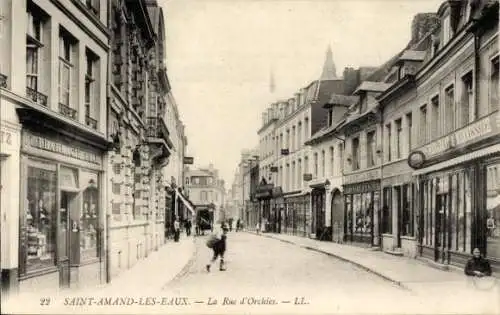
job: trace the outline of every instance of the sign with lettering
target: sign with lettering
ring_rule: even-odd
[[[369,181],[371,182],[367,182],[349,185],[344,185],[344,189],[343,193],[346,194],[355,194],[369,192],[375,191],[379,191],[380,189],[380,181]]]
[[[345,176],[344,180],[344,184],[358,183],[367,181],[376,180],[381,178],[381,172],[380,168],[376,168],[378,169],[375,169],[359,173],[348,175]]]
[[[95,164],[100,164],[100,157],[96,153],[92,152],[73,146],[65,144],[56,140],[49,139],[39,136],[30,133],[25,130],[22,135],[22,142],[23,148],[34,148],[39,149],[50,152],[56,153],[73,158]]]
[[[411,167],[416,169],[421,167],[425,162],[425,156],[423,152],[419,151],[413,151],[415,152],[411,152],[408,157],[408,165]]]
[[[429,159],[441,154],[448,150],[459,147],[463,147],[472,143],[480,141],[492,136],[500,134],[500,112],[497,112],[490,115],[470,124],[463,128],[451,134],[430,143],[431,144],[426,145],[418,150],[422,152],[426,159]]]
[[[310,173],[305,173],[307,174],[303,174],[303,180],[307,182],[307,181],[311,181],[312,179],[312,174]]]
[[[192,165],[194,162],[194,158],[192,157],[184,157],[183,160],[183,164],[187,164]]]

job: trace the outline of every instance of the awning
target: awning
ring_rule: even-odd
[[[428,173],[453,166],[464,162],[476,159],[492,154],[499,153],[500,151],[500,144],[496,144],[470,153],[468,153],[460,156],[431,166],[414,171],[413,174],[414,176]]]
[[[194,209],[193,205],[191,203],[182,193],[179,189],[180,188],[176,188],[176,196],[180,198],[183,202],[185,206],[189,209],[192,215],[194,216],[196,212]]]

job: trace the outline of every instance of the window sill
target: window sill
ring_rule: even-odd
[[[27,273],[20,276],[19,279],[20,281],[42,276],[57,272],[58,272],[58,267],[56,266],[52,266],[54,267],[50,267],[42,269],[32,271],[28,272]]]
[[[395,236],[391,233],[382,233],[382,237],[392,238]]]
[[[401,236],[401,239],[413,241],[416,241],[416,237],[412,236]]]

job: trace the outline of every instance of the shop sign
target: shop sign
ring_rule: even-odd
[[[353,194],[362,193],[381,190],[380,189],[380,182],[378,181],[370,181],[372,182],[367,182],[356,184],[344,186],[344,194]]]
[[[412,168],[417,169],[421,167],[422,167],[425,162],[425,156],[423,152],[421,151],[414,151],[410,153],[408,157],[408,165]]]
[[[194,162],[194,158],[192,157],[184,157],[183,160],[183,164],[185,164],[192,165]]]
[[[448,150],[457,147],[462,147],[500,133],[500,112],[498,112],[479,120],[453,133],[420,148],[420,150],[427,159],[431,158],[443,153]]]
[[[303,174],[303,180],[307,182],[307,181],[311,181],[312,179],[312,174],[310,173],[305,173],[307,174]]]
[[[354,183],[363,182],[380,179],[381,177],[381,172],[380,168],[379,168],[368,171],[345,176],[344,179],[344,184],[349,184]]]
[[[51,140],[43,137],[31,134],[28,132],[24,132],[22,136],[23,142],[23,148],[34,148],[43,150],[64,155],[69,157],[88,162],[96,164],[100,164],[99,157],[98,155],[92,152],[87,151],[80,148],[68,145],[55,140]]]

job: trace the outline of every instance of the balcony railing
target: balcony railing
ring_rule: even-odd
[[[168,135],[169,137],[169,132],[167,127],[164,121],[159,117],[148,117],[147,120],[147,136],[149,137],[167,139]]]
[[[75,109],[73,109],[66,105],[61,103],[59,103],[59,113],[60,113],[65,116],[70,118],[76,120],[77,112]]]
[[[9,78],[5,75],[0,73],[0,87],[5,88],[7,88],[7,78]]]
[[[29,98],[33,101],[41,105],[46,106],[47,106],[47,96],[29,87],[27,87],[27,93],[26,91],[28,98]]]
[[[91,116],[86,115],[85,117],[85,121],[86,125],[96,130],[97,130],[97,120],[90,117]]]

